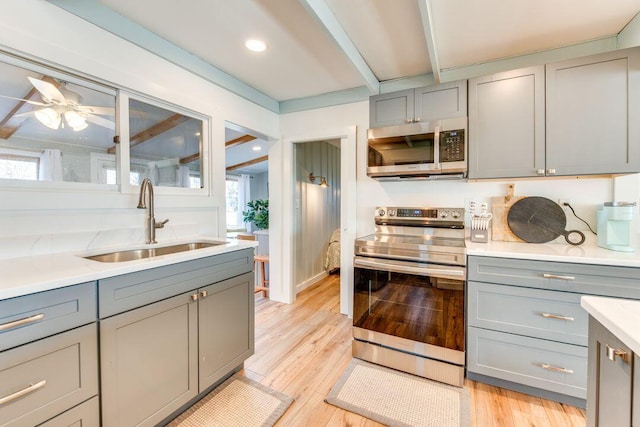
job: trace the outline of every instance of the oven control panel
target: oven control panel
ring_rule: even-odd
[[[464,225],[464,208],[437,208],[415,207],[376,207],[375,223],[379,225],[417,225],[424,226],[441,224],[460,226]]]

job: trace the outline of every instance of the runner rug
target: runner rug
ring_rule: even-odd
[[[273,426],[293,402],[293,399],[264,385],[240,375],[235,374],[167,425],[173,427],[244,427]]]
[[[328,403],[386,425],[396,427],[455,427],[468,426],[470,422],[469,401],[469,393],[467,389],[450,386],[356,359],[353,359],[349,366],[324,400]]]

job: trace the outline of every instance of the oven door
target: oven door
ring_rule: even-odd
[[[355,256],[354,261],[354,289],[353,332],[355,340],[374,344],[402,352],[439,360],[451,364],[464,365],[464,320],[465,266],[448,266],[433,264]]]

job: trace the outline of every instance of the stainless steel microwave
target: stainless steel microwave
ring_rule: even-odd
[[[367,173],[370,177],[381,180],[467,178],[467,117],[454,118],[371,129],[368,130],[368,156]]]

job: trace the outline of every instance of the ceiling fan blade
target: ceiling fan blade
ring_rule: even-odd
[[[7,96],[3,95],[0,95],[0,97],[24,102],[32,105],[43,106],[47,106],[51,104],[48,104],[44,103],[30,100],[21,98]]]
[[[110,129],[115,130],[115,123],[109,120],[107,120],[101,117],[90,114],[83,114],[82,116],[87,120],[85,121]]]
[[[78,109],[81,113],[92,114],[112,116],[116,115],[115,114],[115,107],[91,106],[85,106],[83,105],[78,107]]]
[[[45,100],[50,100],[57,104],[66,105],[66,100],[63,94],[52,84],[48,82],[30,77],[27,77],[31,83],[42,95]]]

